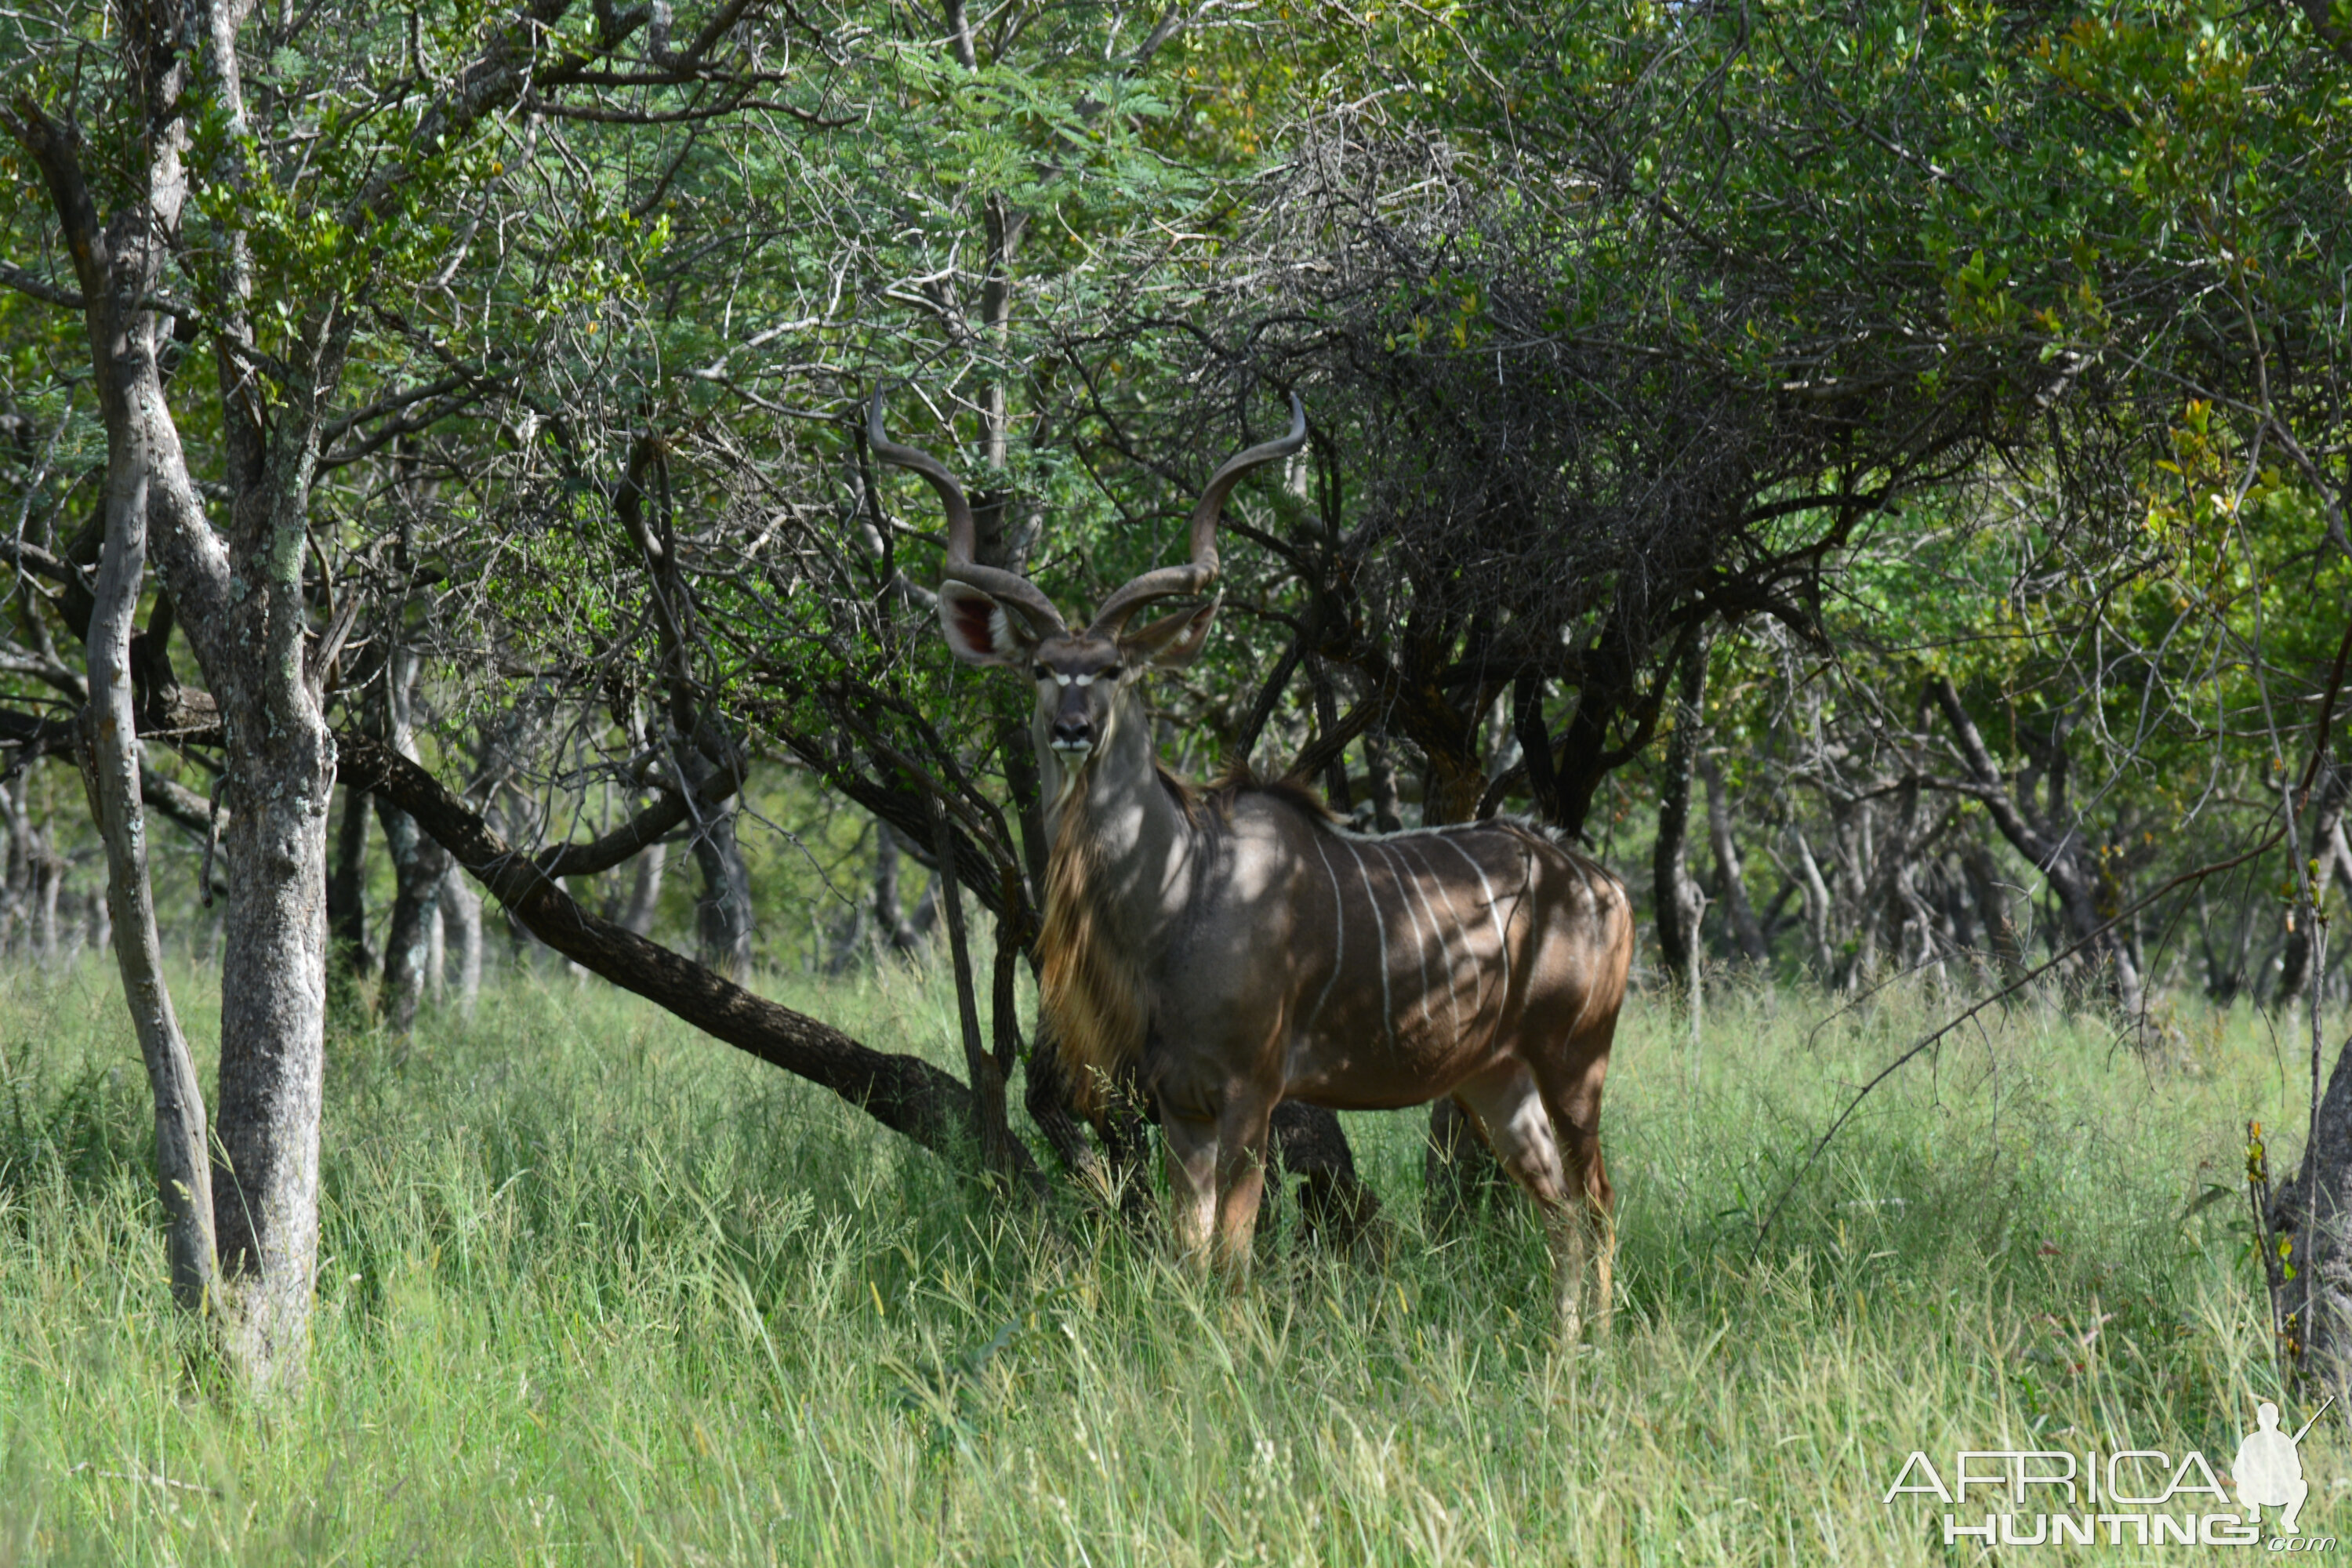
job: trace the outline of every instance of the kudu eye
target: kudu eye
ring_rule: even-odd
[[[1122,665],[1114,664],[1099,671],[1097,679],[1114,683],[1123,678],[1125,670]]]
[[[1052,679],[1053,672],[1041,663],[1035,666],[1034,671],[1034,679],[1041,683]]]

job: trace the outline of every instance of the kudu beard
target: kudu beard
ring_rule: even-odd
[[[1095,1118],[1140,1059],[1148,1024],[1149,1000],[1146,980],[1128,947],[1110,938],[1108,913],[1100,906],[1097,841],[1088,821],[1084,766],[1064,763],[1068,773],[1054,819],[1044,896],[1045,912],[1038,939],[1040,1010],[1052,1020],[1075,1104],[1081,1113]]]

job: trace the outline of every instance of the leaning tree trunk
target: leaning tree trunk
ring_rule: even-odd
[[[774,1003],[581,908],[562,885],[562,878],[608,869],[679,826],[688,814],[680,798],[670,795],[635,820],[589,845],[551,847],[534,858],[509,847],[478,816],[415,763],[392,752],[371,736],[340,735],[345,772],[403,806],[524,927],[583,968],[654,1002],[698,1029],[830,1090],[932,1152],[960,1161],[971,1152],[971,1089],[922,1058],[876,1051],[823,1023]],[[1018,1179],[1034,1185],[1037,1175],[1025,1149],[1015,1142],[1009,1154]]]
[[[90,701],[84,724],[85,772],[107,854],[114,950],[154,1100],[157,1190],[166,1222],[166,1247],[174,1300],[185,1310],[203,1311],[214,1289],[216,1258],[205,1106],[194,1067],[163,976],[145,840],[130,647],[146,549],[147,480],[127,451],[111,463],[106,506],[107,535],[88,639]]]

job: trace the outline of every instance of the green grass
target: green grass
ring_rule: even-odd
[[[517,975],[488,997],[472,1026],[432,1018],[409,1047],[358,1034],[330,1042],[323,1263],[310,1384],[296,1402],[256,1412],[222,1392],[169,1310],[148,1175],[145,1086],[109,970],[88,963],[61,979],[0,981],[0,1563],[1477,1563],[1946,1561],[1925,1507],[1878,1500],[1907,1452],[2021,1447],[2202,1448],[2224,1468],[2258,1395],[2274,1395],[2240,1196],[2190,1205],[2238,1179],[2245,1118],[2301,1127],[2294,1050],[2246,1015],[2189,1020],[2190,1044],[2157,1067],[2051,1011],[2020,1010],[1914,1064],[1850,1125],[1759,1249],[1754,1224],[1840,1101],[1931,1015],[1917,998],[1837,1016],[1813,995],[1714,999],[1696,1088],[1684,1031],[1656,1003],[1630,1007],[1602,1131],[1620,1194],[1624,1310],[1605,1350],[1564,1352],[1550,1337],[1539,1234],[1516,1205],[1449,1247],[1418,1227],[1419,1118],[1350,1117],[1350,1132],[1397,1228],[1385,1263],[1276,1254],[1243,1292],[1188,1282],[1152,1240],[1066,1206],[1050,1219],[1006,1215],[855,1112],[593,983]],[[947,1002],[933,975],[779,991],[879,1045],[952,1058]],[[2347,1529],[2345,1445],[2314,1434],[2307,1529]],[[188,981],[182,1014],[206,1028],[216,999]],[[2183,1555],[2101,1545],[2102,1563]]]

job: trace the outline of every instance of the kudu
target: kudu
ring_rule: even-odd
[[[1273,1110],[1285,1097],[1341,1110],[1403,1108],[1449,1095],[1473,1116],[1503,1164],[1539,1204],[1552,1247],[1560,1309],[1571,1336],[1579,1330],[1587,1246],[1596,1241],[1595,1317],[1605,1327],[1613,1257],[1612,1197],[1596,1135],[1605,1068],[1631,963],[1633,921],[1622,885],[1601,868],[1529,826],[1500,820],[1373,837],[1343,831],[1314,796],[1293,785],[1239,783],[1196,792],[1160,767],[1140,680],[1148,668],[1181,668],[1202,652],[1219,598],[1136,627],[1131,619],[1148,603],[1207,594],[1219,572],[1214,536],[1224,500],[1245,473],[1302,448],[1306,417],[1295,395],[1288,434],[1240,453],[1215,471],[1191,517],[1191,563],[1146,572],[1111,595],[1084,630],[1074,631],[1025,576],[975,562],[974,513],[955,477],[935,458],[886,438],[878,392],[867,418],[872,451],[929,480],[947,511],[947,558],[938,600],[949,646],[966,663],[1029,670],[1038,691],[1032,729],[1051,845],[1040,946],[1041,1001],[1081,1100],[1133,1069],[1160,1112],[1180,1244],[1189,1258],[1247,1267]]]

